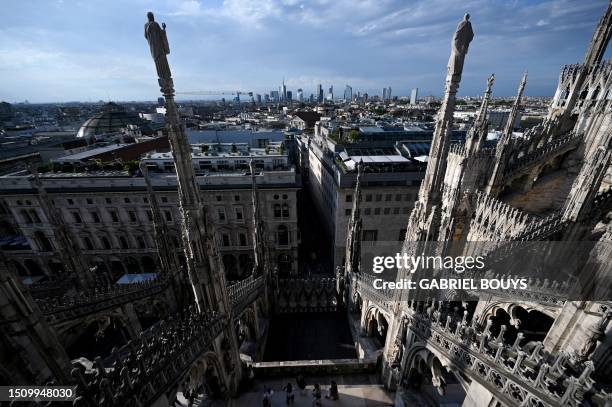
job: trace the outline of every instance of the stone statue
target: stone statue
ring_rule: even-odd
[[[465,14],[464,19],[459,24],[452,40],[452,50],[448,66],[449,72],[453,76],[462,74],[465,55],[467,54],[469,46],[474,37],[474,33],[470,21],[470,14]]]
[[[602,341],[605,337],[605,333],[609,322],[612,318],[612,310],[606,310],[603,314],[600,320],[593,325],[587,328],[588,335],[580,349],[575,354],[575,359],[579,362],[583,362],[591,358],[596,349],[598,341]]]
[[[147,15],[148,21],[144,27],[144,34],[149,44],[151,55],[154,60],[159,79],[167,81],[171,79],[171,74],[166,55],[170,52],[165,29],[166,27],[164,22],[161,27],[154,19],[154,14],[148,11]]]

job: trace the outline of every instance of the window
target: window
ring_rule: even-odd
[[[280,218],[281,216],[281,205],[279,204],[274,204],[273,208],[274,212],[274,217],[276,218]]]
[[[391,201],[392,199],[392,194],[386,194],[385,199],[385,201]]]
[[[100,223],[100,221],[101,221],[98,213],[93,211],[91,212],[90,213],[91,217],[94,223]]]
[[[230,246],[230,238],[228,234],[223,234],[222,237],[222,246],[226,247]]]
[[[143,200],[144,203],[148,203],[149,201],[147,197],[144,197]]]
[[[93,199],[91,198],[87,198],[86,200],[87,204],[92,205],[93,203]]]
[[[235,195],[234,198],[234,199],[236,202],[240,201],[240,197],[239,195]]]
[[[372,200],[372,195],[370,194],[366,194],[365,198],[366,202],[371,202]]]
[[[119,222],[119,218],[118,214],[116,210],[110,210],[109,212],[111,216],[111,219],[113,223],[117,223]]]
[[[408,207],[404,207],[402,211],[403,214],[409,214],[410,212],[410,208]]]
[[[133,211],[128,211],[128,215],[129,215],[130,222],[137,222],[137,217],[135,212]]]
[[[129,247],[128,243],[125,237],[121,236],[119,238],[121,249],[128,249]]]
[[[374,209],[374,215],[380,215],[381,211],[381,208],[378,207]]]
[[[371,215],[371,208],[365,208],[364,211],[364,215]]]
[[[145,249],[146,247],[146,243],[143,237],[141,236],[137,236],[136,240],[137,240],[138,247],[141,249]]]
[[[74,203],[73,199],[67,199],[68,206],[69,205],[73,205]]]
[[[217,202],[221,202],[222,200],[222,196],[220,195],[216,195],[216,200]]]
[[[278,194],[274,194],[273,198],[276,200],[280,199],[279,198],[279,195]]]
[[[111,198],[105,198],[105,202],[108,204],[110,204],[112,202]]]
[[[349,216],[351,215],[352,209],[345,209],[345,216]]]
[[[220,208],[217,209],[218,217],[219,221],[224,222],[226,221],[226,216],[225,209],[220,207]]]
[[[73,219],[75,223],[82,223],[82,220],[80,214],[77,212],[72,212]]]
[[[382,194],[376,194],[375,200],[377,201],[375,202],[380,202],[382,199]]]
[[[352,202],[353,196],[352,194],[347,194],[346,197],[346,202]]]
[[[101,242],[104,249],[109,250],[111,249],[111,245],[109,240],[108,238],[103,236],[101,239]]]
[[[395,201],[401,201],[401,199],[402,195],[400,194],[396,194],[395,197]]]
[[[288,195],[287,194],[283,194],[282,197],[282,199],[286,200],[287,198],[288,200]]]
[[[283,246],[287,246],[289,243],[289,234],[287,226],[283,225],[280,225],[277,230],[277,237],[278,245]]]
[[[235,215],[237,220],[239,221],[243,221],[243,211],[242,207],[236,207],[235,210]]]
[[[37,231],[36,233],[35,231],[34,237],[41,251],[52,251],[53,247],[51,243],[47,237],[41,231]]]
[[[21,215],[23,219],[23,220],[26,224],[30,224],[34,222],[33,221],[29,213],[25,210],[21,210]]]
[[[41,219],[40,218],[38,215],[37,211],[35,209],[31,209],[30,212],[31,217],[34,223],[41,223]]]
[[[240,246],[246,246],[248,245],[247,241],[247,237],[246,234],[242,233],[240,233],[239,236]]]
[[[130,199],[127,197],[125,197],[124,200],[125,203],[130,203]]]
[[[404,196],[404,200],[407,201],[411,201],[412,199],[412,198],[411,194],[405,194]]]
[[[384,211],[384,215],[389,215],[390,213],[390,209],[392,208],[386,207],[385,206],[383,213]]]
[[[394,207],[393,210],[393,214],[396,215],[400,213],[400,208],[398,207]]]
[[[86,251],[87,250],[93,250],[94,248],[94,247],[90,238],[88,237],[83,237],[83,245]]]
[[[401,230],[400,229],[399,234],[398,241],[402,242],[405,241],[406,233],[407,230],[405,228]]]
[[[284,218],[288,218],[290,217],[289,210],[289,206],[287,203],[283,203],[282,206],[282,217]]]
[[[167,211],[164,211],[165,218],[167,222],[171,222],[172,220],[172,213],[170,211],[166,210]]]
[[[363,233],[363,241],[376,241],[377,239],[377,230],[364,230]]]
[[[168,198],[166,196],[162,196],[161,198],[161,202],[163,203],[167,203],[168,202]]]

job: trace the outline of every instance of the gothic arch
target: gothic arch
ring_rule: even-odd
[[[199,394],[205,393],[212,399],[218,399],[223,397],[227,391],[227,386],[224,380],[224,375],[219,358],[214,352],[210,351],[204,354],[201,358],[194,363],[183,381],[183,393],[187,390],[194,391]]]

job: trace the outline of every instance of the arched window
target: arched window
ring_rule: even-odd
[[[140,236],[137,236],[137,240],[138,246],[140,249],[145,249],[146,247],[146,243],[144,237]]]
[[[36,210],[35,209],[31,209],[30,212],[31,219],[32,219],[34,223],[41,223],[41,220]]]
[[[288,218],[290,217],[289,210],[289,206],[287,203],[283,203],[282,206],[282,217],[284,218]]]
[[[84,249],[89,250],[93,250],[94,248],[93,244],[90,238],[86,236],[82,238],[83,242],[83,245]]]
[[[128,249],[129,247],[129,246],[128,242],[126,238],[122,236],[119,237],[120,244],[122,249]]]
[[[104,249],[106,250],[110,250],[112,247],[109,240],[106,236],[102,236],[100,239],[101,242]]]
[[[283,225],[280,225],[277,229],[277,239],[278,245],[285,246],[289,245],[289,234],[287,226]]]
[[[30,215],[26,210],[22,209],[20,212],[21,216],[26,224],[30,224],[34,222],[33,221]]]
[[[40,251],[53,251],[53,247],[51,243],[47,237],[41,231],[37,231],[36,233],[35,231],[34,237],[38,246]]]

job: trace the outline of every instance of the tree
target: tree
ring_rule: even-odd
[[[351,129],[348,133],[347,138],[350,143],[357,143],[359,140],[359,131],[356,129]]]

